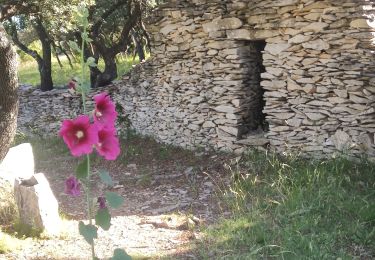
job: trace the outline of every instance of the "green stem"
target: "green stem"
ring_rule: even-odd
[[[82,38],[81,53],[81,86],[82,96],[83,102],[84,114],[86,114],[85,97],[85,92],[86,90],[84,85],[85,81],[86,70],[86,66],[84,58],[84,54],[85,42],[86,41],[83,35],[86,35],[86,30],[87,30],[86,26],[83,26],[83,33],[81,37]]]
[[[90,155],[87,155],[87,172],[86,193],[86,197],[88,206],[88,210],[87,215],[88,213],[89,224],[91,225],[93,224],[92,219],[92,206],[91,195],[91,191],[90,172]],[[94,240],[91,245],[92,260],[93,259],[95,259],[95,249]]]
[[[83,109],[83,113],[86,114],[87,113],[86,108],[86,91],[84,84],[85,86],[86,65],[84,60],[84,56],[85,40],[83,36],[82,38],[81,55],[81,87],[82,95]],[[89,221],[89,224],[91,225],[93,224],[92,219],[92,205],[91,196],[90,169],[90,155],[87,155],[87,170],[86,189],[87,209],[87,213]],[[91,245],[91,250],[92,258],[93,260],[96,258],[95,253],[95,245],[94,240]],[[83,35],[87,34],[86,33],[86,26],[83,26]]]

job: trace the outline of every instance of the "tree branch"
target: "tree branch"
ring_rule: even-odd
[[[124,26],[123,27],[120,38],[119,37],[118,43],[114,45],[111,49],[112,52],[116,54],[124,50],[124,46],[128,45],[129,38],[131,29],[137,24],[141,15],[141,10],[140,3],[136,2],[134,7],[134,11],[133,12],[129,11],[130,12],[129,17]]]
[[[100,28],[105,20],[114,12],[120,7],[132,1],[124,0],[119,0],[118,2],[114,4],[111,8],[107,10],[101,15],[99,20],[95,22],[91,29],[92,34],[97,37],[99,34],[99,32]]]
[[[38,63],[44,62],[42,58],[36,51],[29,48],[25,45],[19,40],[16,26],[9,18],[8,21],[10,25],[8,32],[12,39],[14,43],[15,44],[23,51],[27,54],[34,58]]]
[[[58,43],[57,47],[60,48],[61,52],[67,57],[69,64],[71,68],[72,70],[73,68],[73,66],[72,61],[70,57],[67,52],[61,44],[61,43],[59,40]]]
[[[51,44],[53,48],[55,56],[57,60],[60,67],[61,68],[63,68],[63,66],[60,59],[57,51],[57,47],[54,41],[51,41]]]

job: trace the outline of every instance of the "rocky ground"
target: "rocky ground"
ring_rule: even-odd
[[[191,152],[176,148],[160,145],[149,139],[134,137],[123,145],[122,154],[116,162],[105,162],[98,158],[94,158],[93,171],[105,168],[109,170],[116,184],[112,187],[106,187],[100,182],[98,177],[94,177],[93,183],[95,196],[100,196],[104,190],[110,189],[119,193],[125,198],[125,203],[122,208],[112,212],[112,225],[109,231],[99,233],[99,238],[96,242],[96,250],[98,258],[105,259],[111,257],[115,248],[123,248],[136,259],[195,259],[199,258],[193,248],[194,242],[202,237],[201,228],[210,224],[222,216],[228,215],[217,197],[220,192],[220,188],[224,187],[230,175],[230,164],[233,163],[234,156],[218,154],[208,154],[201,152]],[[78,233],[78,220],[86,220],[84,197],[74,198],[64,194],[64,180],[73,173],[78,161],[70,156],[60,141],[39,141],[33,141],[37,172],[45,173],[59,202],[60,210],[64,218],[61,236],[41,239],[30,238],[24,239],[20,250],[0,256],[0,259],[89,259],[89,246]]]

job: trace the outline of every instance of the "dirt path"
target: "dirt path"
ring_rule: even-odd
[[[229,174],[224,165],[230,162],[233,156],[197,153],[160,145],[151,140],[136,137],[126,143],[123,148],[123,155],[116,163],[105,162],[98,158],[94,159],[94,171],[104,168],[109,170],[115,182],[114,187],[106,187],[100,183],[97,177],[93,179],[94,192],[96,196],[102,195],[104,190],[116,191],[125,198],[125,203],[122,208],[112,212],[112,225],[109,231],[99,233],[99,238],[96,242],[96,251],[99,258],[104,259],[111,257],[115,248],[123,248],[130,254],[141,259],[158,259],[166,257],[172,259],[196,259],[195,255],[189,248],[189,243],[201,237],[200,227],[212,223],[225,213],[217,197],[218,187],[223,185],[228,178]],[[64,193],[64,180],[73,173],[77,160],[72,158],[64,149],[59,142],[52,144],[38,142],[33,145],[35,154],[37,171],[45,173],[59,202],[61,211],[66,218],[63,223],[63,232],[61,236],[42,240],[27,239],[20,251],[1,256],[7,259],[89,259],[89,248],[87,244],[78,233],[78,221],[86,219],[84,211],[85,205],[83,197],[75,198],[68,196]],[[51,153],[63,155],[50,157]]]

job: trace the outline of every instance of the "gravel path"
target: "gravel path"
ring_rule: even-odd
[[[155,160],[144,161],[141,165],[142,159],[124,165],[100,163],[94,166],[94,170],[102,166],[109,168],[116,185],[110,189],[122,195],[126,199],[122,208],[112,212],[112,225],[109,231],[100,230],[96,242],[96,254],[101,259],[107,259],[111,257],[115,248],[122,248],[137,259],[160,259],[166,257],[170,259],[197,259],[190,247],[191,242],[201,237],[200,227],[213,222],[224,213],[217,197],[218,183],[223,184],[228,175],[223,166],[227,160],[229,156],[207,155],[193,156],[192,160],[184,161],[174,158],[162,162]],[[69,260],[89,259],[89,246],[78,233],[78,220],[85,220],[84,208],[85,204],[83,198],[73,198],[64,194],[64,181],[71,173],[76,162],[68,158],[56,158],[56,164],[50,160],[39,160],[37,164],[38,171],[45,173],[59,202],[60,209],[65,217],[62,226],[63,233],[58,237],[51,237],[47,239],[26,239],[19,251],[0,255],[0,259],[29,260],[44,259]],[[93,182],[94,190],[94,195],[99,196],[109,188],[100,184],[99,180],[94,178]]]
[[[100,230],[96,242],[96,248],[97,256],[101,259],[106,259],[112,256],[114,249],[119,248],[123,248],[132,255],[136,256],[149,257],[153,259],[157,259],[162,256],[169,255],[178,254],[181,247],[185,245],[189,240],[189,234],[194,238],[194,233],[189,231],[164,228],[159,228],[151,224],[147,224],[142,217],[136,216],[120,216],[112,219],[112,225],[109,231],[104,231]],[[69,234],[65,234],[60,237],[56,237],[44,240],[40,240],[28,241],[27,245],[19,252],[6,255],[2,259],[26,260],[33,259],[90,259],[90,249],[88,245],[77,232],[78,221],[67,221],[63,223],[65,231],[69,231]]]

